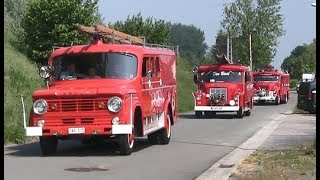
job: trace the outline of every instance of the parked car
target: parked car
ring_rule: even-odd
[[[311,113],[316,113],[316,82],[314,81],[311,81],[307,82],[301,82],[299,88],[298,95],[298,99],[297,108],[300,109],[308,111]]]

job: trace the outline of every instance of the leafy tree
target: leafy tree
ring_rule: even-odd
[[[230,36],[233,40],[233,45],[235,50],[235,56],[240,58],[243,64],[249,65],[249,35],[252,34],[252,60],[254,68],[262,68],[263,65],[271,63],[276,53],[276,48],[278,44],[277,39],[285,33],[283,29],[283,16],[280,12],[280,4],[281,0],[235,0],[235,2],[225,5],[224,10],[224,18],[221,23],[223,30],[230,33]]]
[[[170,36],[169,35],[169,28],[168,23],[167,23],[163,20],[157,20],[151,17],[149,17],[144,20],[140,12],[136,15],[128,16],[126,20],[124,21],[118,21],[113,24],[109,24],[109,25],[117,30],[127,33],[134,36],[144,36],[147,43],[159,44],[163,44],[168,45]]]
[[[293,49],[291,52],[290,56],[286,57],[280,67],[284,70],[288,70],[291,77],[292,78],[297,79],[301,79],[301,75],[304,73],[311,73],[316,71],[316,43],[315,38],[314,40],[311,44],[307,45],[306,44],[300,45]]]
[[[74,25],[78,23],[80,24],[91,25],[96,24],[102,21],[101,16],[98,11],[98,0],[31,0],[26,3],[26,6],[22,14],[22,26],[25,32],[22,38],[25,46],[27,56],[37,63],[46,64],[48,55],[52,52],[52,46],[68,46],[72,44],[81,44],[86,43],[90,38],[79,33]]]
[[[203,31],[193,25],[184,25],[180,23],[170,24],[170,40],[172,44],[179,45],[181,57],[185,58],[189,60],[190,60],[191,64],[199,64],[200,60],[204,58],[206,53],[207,45],[204,41],[205,40],[204,33]]]

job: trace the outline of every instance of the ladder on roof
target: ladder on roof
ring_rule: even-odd
[[[94,35],[98,34],[110,40],[114,43],[116,42],[120,43],[133,44],[145,44],[144,38],[142,37],[138,37],[127,34],[113,29],[100,24],[93,26],[86,26],[78,24],[75,26],[77,26],[79,31],[86,33],[90,35]]]
[[[113,29],[100,24],[93,26],[87,26],[79,24],[75,24],[77,25],[79,31],[82,32],[86,33],[92,36],[99,35],[106,38],[112,42],[113,43],[118,43],[131,44],[142,45],[146,47],[155,48],[166,49],[175,50],[175,47],[173,46],[162,45],[156,44],[147,44],[144,37],[138,37],[127,34]]]

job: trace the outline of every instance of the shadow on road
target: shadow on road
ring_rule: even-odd
[[[176,140],[172,140],[172,142],[179,143],[188,144],[203,145],[210,146],[225,147],[236,148],[244,150],[254,150],[256,149],[246,148],[238,147],[241,145],[236,146],[232,145],[220,144],[212,144],[208,143],[192,142],[182,141]]]
[[[94,156],[121,156],[119,151],[119,147],[116,142],[112,142],[95,144],[84,145],[77,141],[70,140],[62,141],[59,140],[57,153],[49,156],[57,157],[62,156],[75,156],[79,157]],[[32,142],[32,143],[20,145],[5,147],[4,154],[12,156],[30,157],[41,156],[40,146],[39,142]],[[139,138],[135,140],[135,145],[133,153],[140,151],[152,145],[145,139]]]

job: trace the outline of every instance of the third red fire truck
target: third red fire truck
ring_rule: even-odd
[[[283,103],[287,103],[287,102],[290,97],[290,76],[287,72],[275,70],[273,66],[269,65],[266,65],[263,70],[259,70],[253,73],[254,79],[254,81],[255,95],[253,99],[255,103],[259,103],[270,102],[277,104]]]

